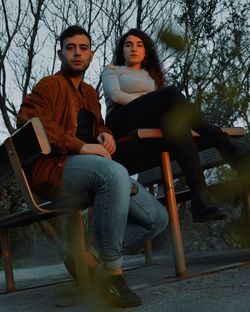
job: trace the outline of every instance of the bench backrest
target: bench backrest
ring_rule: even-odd
[[[22,165],[26,165],[43,154],[43,155],[50,154],[51,148],[44,129],[39,119],[37,118],[33,118],[15,132],[0,145],[0,183],[14,174],[9,155],[12,151],[10,149],[9,145],[13,142],[16,151],[19,159]]]
[[[23,196],[26,203],[30,210],[39,213],[46,213],[47,211],[41,206],[37,204],[31,191],[25,174],[24,165],[28,165],[32,161],[42,155],[47,155],[52,151],[44,129],[39,119],[37,118],[33,118],[29,121],[4,141],[4,142],[0,147],[0,183],[15,174]]]

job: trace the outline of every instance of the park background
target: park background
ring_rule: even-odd
[[[60,1],[56,0],[1,0],[0,6],[0,142],[15,129],[15,119],[23,98],[41,78],[59,70],[59,63],[57,59],[58,37],[64,28],[73,24],[82,25],[91,34],[93,41],[94,59],[84,79],[95,87],[99,95],[103,114],[105,118],[105,105],[100,77],[103,67],[112,61],[113,50],[118,38],[130,28],[139,28],[147,32],[154,40],[168,83],[176,85],[191,102],[200,107],[210,121],[221,126],[243,126],[249,133],[250,81],[250,0],[157,0],[153,1],[139,0],[101,0],[97,1],[71,0]],[[179,209],[186,252],[197,250],[250,247],[250,236],[241,215],[242,203],[239,197],[227,196],[221,203],[228,212],[229,218],[225,221],[208,224],[192,224],[189,203],[183,203]],[[62,256],[53,242],[44,234],[39,225],[32,225],[26,229],[12,231],[11,236],[15,256],[22,260],[15,265],[24,265],[36,262],[58,261]],[[14,212],[22,206],[22,199],[14,180],[9,180],[0,190],[0,214],[4,215],[8,211]],[[218,169],[207,171],[206,176],[209,181],[223,180],[227,175],[236,175],[227,165]],[[155,251],[162,253],[170,248],[168,231],[154,241],[153,246]],[[175,181],[180,185],[184,181]]]

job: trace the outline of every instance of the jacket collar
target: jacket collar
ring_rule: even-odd
[[[66,73],[61,70],[57,72],[56,71],[55,75],[58,75],[62,77],[67,81],[74,93],[77,93],[78,91],[75,87],[69,76],[66,74],[68,73]],[[79,91],[83,94],[84,94],[84,82],[82,81],[79,87]]]

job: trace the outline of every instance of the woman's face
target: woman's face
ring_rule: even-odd
[[[145,57],[146,56],[145,49],[143,42],[139,37],[133,35],[129,35],[126,39],[123,48],[123,52],[125,61],[125,65],[132,68],[139,69],[141,68],[141,64]]]

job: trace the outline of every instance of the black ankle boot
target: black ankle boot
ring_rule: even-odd
[[[202,191],[202,192],[194,194],[191,198],[191,208],[193,220],[193,222],[205,222],[210,221],[221,220],[225,218],[226,216],[222,209],[221,209],[213,204],[209,198],[206,191]]]
[[[220,150],[221,155],[230,166],[234,169],[238,170],[242,170],[249,169],[250,167],[250,145],[240,140],[233,138],[229,138],[227,143],[224,148]]]

